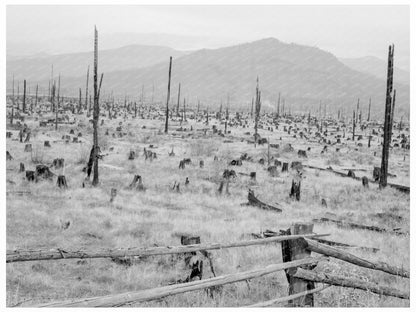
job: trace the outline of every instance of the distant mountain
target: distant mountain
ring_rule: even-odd
[[[92,74],[93,56],[93,52],[88,52],[67,54],[53,55],[44,54],[21,58],[7,58],[7,76],[9,80],[14,73],[16,80],[41,81],[49,78],[51,74],[51,67],[53,64],[54,75],[61,73],[62,76],[79,76],[86,75],[88,65],[90,65]],[[129,45],[118,49],[102,50],[99,51],[99,71],[106,74],[112,71],[130,69],[137,69],[153,65],[170,57],[168,56],[178,57],[185,54],[185,52],[175,50],[167,47],[138,45]]]
[[[231,107],[247,110],[251,108],[251,100],[255,93],[256,79],[258,75],[262,98],[262,108],[271,110],[275,108],[279,91],[285,100],[286,111],[290,105],[292,111],[302,111],[306,113],[310,110],[315,113],[320,101],[327,106],[327,112],[336,114],[339,108],[350,117],[359,97],[363,113],[367,112],[368,99],[372,97],[372,111],[383,115],[385,98],[385,79],[380,79],[368,74],[351,69],[338,60],[335,56],[318,48],[294,44],[287,44],[273,38],[269,38],[253,42],[219,49],[206,49],[173,58],[171,91],[172,103],[176,104],[177,88],[181,82],[181,97],[186,97],[188,105],[196,106],[197,97],[201,102],[202,109],[209,105],[213,109],[218,109],[221,101],[225,104],[229,94]],[[167,90],[169,58],[167,56],[162,62],[151,66],[134,69],[111,71],[106,71],[103,82],[103,102],[110,91],[119,96],[129,95],[131,99],[137,100],[142,83],[145,85],[145,93],[148,99],[154,85],[155,99],[165,103]],[[409,86],[394,83],[397,92],[395,116],[409,112]],[[63,77],[61,81],[63,93],[77,95],[78,87],[85,88],[85,73],[78,77]],[[47,88],[48,82],[43,80],[42,84]]]
[[[387,61],[388,60],[384,61],[376,57],[370,56],[358,58],[339,58],[340,61],[352,69],[366,73],[382,79],[386,79],[387,67]],[[409,85],[410,83],[410,73],[395,66],[394,71],[394,79],[396,82]]]

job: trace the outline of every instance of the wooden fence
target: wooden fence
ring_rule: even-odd
[[[202,244],[197,244],[182,246],[176,246],[98,250],[94,251],[82,250],[64,250],[60,249],[48,250],[8,250],[6,260],[7,264],[12,262],[84,258],[105,258],[141,256],[150,256],[187,253],[199,251],[203,253],[208,250],[215,250],[228,248],[252,246],[280,242],[282,247],[283,262],[269,265],[263,268],[214,277],[207,279],[118,294],[88,298],[81,298],[49,303],[38,304],[37,307],[115,307],[145,302],[187,292],[215,287],[259,277],[279,271],[285,271],[289,284],[289,292],[288,296],[250,305],[250,307],[264,307],[288,301],[290,306],[314,306],[313,294],[328,288],[332,285],[365,290],[378,294],[406,299],[410,298],[409,292],[360,280],[324,273],[314,269],[319,262],[326,261],[331,257],[362,267],[387,273],[397,276],[406,278],[410,277],[409,271],[383,263],[372,262],[361,258],[344,251],[319,242],[319,238],[330,234],[312,234],[313,224],[303,224],[299,223],[293,225],[284,235],[252,240],[228,243]],[[311,252],[319,253],[320,256],[312,257]],[[324,283],[316,289],[314,283]]]

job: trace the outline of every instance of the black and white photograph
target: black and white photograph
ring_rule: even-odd
[[[415,161],[411,161],[411,99],[411,78],[414,74],[414,6],[408,2],[398,4],[368,3],[303,4],[216,2],[177,3],[89,2],[14,3],[8,0],[3,6],[3,102],[1,109],[5,152],[3,190],[4,283],[3,308],[47,307],[58,311],[63,307],[92,308],[252,308],[410,308],[412,260],[410,188]]]

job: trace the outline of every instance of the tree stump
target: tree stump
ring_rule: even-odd
[[[9,152],[10,151],[6,151],[6,160],[13,160],[13,158]]]
[[[12,136],[12,132],[8,131],[6,133],[6,138],[11,138]]]
[[[78,137],[73,137],[73,143],[78,143],[79,141],[78,142]]]
[[[373,172],[373,177],[374,181],[377,181],[375,182],[379,181],[381,174],[381,168],[379,167],[374,167]]]
[[[71,129],[69,133],[69,134],[74,135],[74,129]]]
[[[348,170],[347,176],[350,177],[355,178],[355,174],[353,170]]]
[[[280,166],[278,167],[282,166],[282,162],[276,159],[274,161],[274,165],[276,166]]]
[[[250,179],[254,181],[256,181],[256,172],[250,172]]]
[[[369,186],[369,181],[367,177],[365,176],[363,176],[362,179],[362,183],[363,187],[368,188]]]
[[[59,175],[57,180],[57,184],[59,188],[67,188],[67,186],[66,177],[63,175]]]
[[[23,141],[23,130],[20,130],[19,133],[19,139],[22,144]]]
[[[185,164],[184,160],[181,160],[179,164],[179,169],[185,169]]]
[[[310,257],[311,253],[307,248],[307,242],[301,238],[300,239],[285,241],[281,242],[282,250],[283,262],[289,262],[305,258]],[[306,281],[292,276],[297,272],[297,268],[292,268],[285,270],[285,271],[289,286],[289,295],[290,295],[314,289],[314,282]],[[311,234],[313,231],[313,224],[308,223],[304,224],[297,223],[293,225],[286,231],[280,231],[282,235],[290,235]],[[309,294],[303,297],[289,301],[288,306],[292,307],[309,306],[314,307],[314,301],[313,294]],[[306,265],[300,267],[304,269],[312,269],[317,265]]]
[[[188,185],[190,182],[188,177],[186,177],[185,184],[186,185]]]
[[[35,176],[36,182],[40,179],[39,178],[51,180],[54,174],[50,171],[50,170],[48,166],[44,165],[37,165],[36,168],[35,172]]]
[[[25,170],[25,168],[24,163],[20,163],[20,167],[19,172],[24,172]]]
[[[55,169],[59,169],[64,167],[64,159],[62,158],[57,158],[53,160],[53,166]]]
[[[307,158],[307,155],[305,150],[298,150],[298,157],[303,158]]]
[[[288,163],[284,162],[282,165],[282,172],[288,172]]]
[[[26,171],[26,179],[29,181],[35,181],[35,172],[33,171],[28,171],[30,170]]]
[[[204,160],[200,160],[199,165],[201,169],[204,168]]]
[[[135,151],[131,150],[130,150],[128,159],[130,160],[134,160],[135,158]]]
[[[135,175],[133,179],[133,180],[129,186],[130,190],[131,189],[135,188],[136,190],[143,191],[145,190],[145,188],[142,182],[142,177],[139,175]]]
[[[294,169],[301,170],[303,168],[302,163],[303,162],[297,161],[293,161],[291,164],[291,168]]]
[[[110,197],[111,195],[110,202],[113,202],[115,197],[116,197],[117,193],[117,189],[113,188],[111,190]]]
[[[189,252],[191,253],[186,253],[184,254],[185,258],[185,265],[192,270],[191,271],[190,275],[183,281],[185,282],[189,282],[193,280],[193,279],[197,277],[201,280],[203,276],[203,260],[197,257],[197,253],[195,252]],[[200,237],[198,236],[187,236],[183,235],[182,237],[181,235],[181,245],[189,245],[200,244]]]
[[[290,194],[290,198],[294,197],[298,202],[300,199],[301,185],[301,181],[295,182],[293,178],[292,180],[292,184]]]
[[[26,144],[25,147],[24,152],[32,152],[32,144]]]
[[[51,147],[51,146],[49,141],[44,141],[44,147]]]
[[[29,142],[31,136],[31,132],[28,132],[26,138],[24,142],[26,143]]]
[[[272,177],[276,177],[278,176],[277,167],[275,166],[270,166],[269,168],[268,166],[268,171],[270,176]]]

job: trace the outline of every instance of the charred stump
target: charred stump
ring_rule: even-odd
[[[57,186],[60,188],[67,188],[67,184],[66,177],[63,175],[59,175],[57,181]]]
[[[26,179],[29,181],[35,181],[35,171],[31,171],[27,170],[25,174],[26,174]]]
[[[24,172],[25,170],[25,168],[24,163],[20,163],[20,167],[19,172]]]
[[[301,185],[301,181],[296,182],[293,180],[292,179],[292,184],[290,192],[290,198],[295,198],[298,202],[300,199]]]
[[[25,147],[24,152],[32,152],[32,144],[26,144]]]
[[[11,155],[9,151],[6,151],[6,160],[13,160],[13,157]]]
[[[282,172],[288,172],[288,163],[284,162],[282,165]]]

